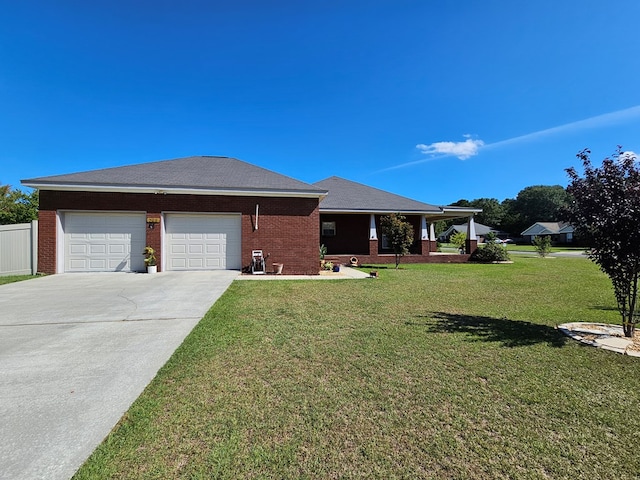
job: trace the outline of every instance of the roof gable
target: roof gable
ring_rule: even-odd
[[[211,192],[279,193],[306,194],[314,196],[323,196],[323,190],[306,183],[248,163],[234,158],[213,156],[193,156],[178,159],[161,161],[68,174],[36,178],[22,181],[25,185],[46,189],[107,190],[115,191],[128,190],[196,191]]]
[[[558,234],[565,223],[559,222],[537,222],[531,226],[521,233],[521,235],[547,235]]]
[[[320,202],[320,211],[350,212],[419,213],[442,213],[441,207],[428,204],[348,180],[335,176],[333,176],[313,184],[317,187],[328,192],[327,196]]]

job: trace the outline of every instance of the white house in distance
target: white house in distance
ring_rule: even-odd
[[[572,243],[574,230],[570,224],[563,222],[537,222],[521,233],[524,242],[532,243],[535,236],[550,236],[552,242],[559,243]]]
[[[482,243],[488,234],[492,231],[497,237],[506,236],[506,233],[485,225],[475,222],[475,230],[477,237],[478,242]],[[457,233],[467,233],[468,228],[467,224],[459,224],[450,226],[447,230],[443,232],[438,236],[438,240],[442,242],[448,242],[451,236]]]

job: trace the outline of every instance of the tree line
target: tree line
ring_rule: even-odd
[[[501,202],[495,198],[480,198],[472,200],[460,199],[451,205],[454,206],[483,209],[481,213],[475,215],[476,222],[506,232],[512,236],[518,236],[526,229],[537,222],[553,222],[566,221],[566,211],[569,206],[570,198],[565,188],[559,185],[547,186],[541,185],[527,187],[521,190],[515,198],[508,198]],[[456,220],[443,221],[436,223],[436,230],[438,234],[460,221]]]
[[[0,185],[0,225],[27,223],[38,218],[39,198],[37,189],[30,192],[25,192],[18,189],[12,189],[10,185]]]

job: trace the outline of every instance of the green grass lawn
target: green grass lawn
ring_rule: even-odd
[[[8,276],[0,276],[0,285],[12,283],[16,282],[30,279],[37,278],[37,276],[35,275],[10,275]]]
[[[536,252],[535,245],[511,244],[507,244],[507,251],[519,251]],[[581,253],[585,251],[587,247],[581,247],[559,246],[551,246],[551,252],[577,252]]]
[[[380,279],[324,281],[236,281],[204,318],[74,478],[305,479],[348,478],[387,479],[638,478],[640,463],[636,448],[640,430],[640,360],[577,344],[561,335],[553,326],[568,321],[618,322],[610,281],[589,261],[581,258],[515,258],[511,265],[404,265],[401,270],[379,269]]]
[[[507,244],[507,250],[510,251],[531,252],[536,253],[535,246],[530,244]],[[558,252],[584,252],[586,247],[578,247],[566,246],[555,246],[551,247],[551,253]],[[450,243],[441,243],[440,246],[441,251],[447,253],[454,253],[458,251],[458,248],[454,245]],[[481,246],[484,244],[480,244]]]

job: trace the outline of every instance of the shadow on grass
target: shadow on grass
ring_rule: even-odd
[[[456,314],[441,312],[435,312],[430,315],[418,315],[422,318],[430,318],[430,322],[415,322],[407,321],[406,325],[419,325],[428,327],[433,333],[466,333],[479,341],[494,342],[499,342],[506,347],[515,347],[528,346],[540,343],[546,343],[550,346],[561,347],[565,345],[567,337],[553,327],[522,321],[510,320],[506,318],[497,318]]]
[[[619,312],[618,308],[617,307],[605,306],[599,305],[595,305],[590,308],[593,310],[608,311],[612,311]]]

